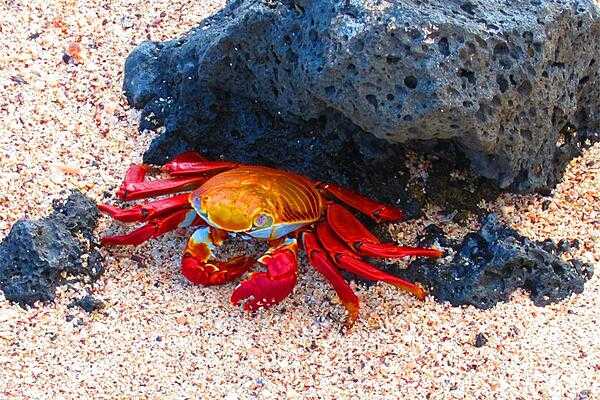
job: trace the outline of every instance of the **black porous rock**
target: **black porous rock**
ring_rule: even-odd
[[[485,334],[483,333],[478,333],[475,338],[475,341],[474,346],[478,348],[483,347],[486,343],[487,345],[488,340]]]
[[[560,251],[552,241],[534,242],[519,234],[514,230],[501,224],[495,214],[490,214],[484,219],[482,227],[478,232],[468,234],[460,244],[447,239],[439,228],[434,225],[429,226],[425,235],[421,238],[419,245],[428,247],[435,244],[439,246],[453,249],[455,253],[451,259],[442,259],[435,261],[420,258],[409,264],[409,269],[393,271],[404,278],[422,283],[437,300],[442,302],[449,301],[453,306],[470,305],[484,309],[490,308],[501,301],[506,301],[514,290],[522,288],[528,292],[535,305],[542,306],[562,300],[574,293],[582,293],[585,282],[590,279],[593,273],[592,267],[575,259],[565,262],[560,257]]]
[[[97,299],[91,295],[88,294],[83,297],[73,302],[70,306],[77,306],[79,307],[88,313],[91,313],[97,310],[104,308],[104,301]]]
[[[56,287],[70,280],[93,281],[102,273],[102,258],[93,239],[92,233],[97,223],[98,215],[94,202],[79,192],[74,191],[64,202],[55,204],[55,209],[49,216],[39,220],[30,220],[24,219],[16,222],[9,233],[0,244],[0,287],[7,299],[23,306],[32,305],[38,301],[46,302],[54,300]]]
[[[140,130],[165,128],[145,154],[146,162],[161,163],[189,147],[211,156],[283,166],[320,179],[328,176],[345,185],[356,174],[386,182],[386,192],[400,189],[395,183],[402,155],[401,147],[389,143],[407,143],[424,152],[436,147],[465,155],[476,173],[517,190],[546,190],[557,182],[567,161],[578,154],[580,147],[600,126],[600,12],[596,0],[555,0],[517,1],[467,0],[455,1],[377,0],[232,0],[220,11],[180,38],[165,42],[143,42],[129,56],[125,65],[124,90],[131,105],[143,110]],[[368,193],[376,184],[360,183]]]

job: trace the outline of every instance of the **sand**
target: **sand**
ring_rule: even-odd
[[[25,310],[8,302],[0,295],[0,399],[161,398],[237,398],[378,399],[388,398],[471,399],[600,399],[600,278],[594,276],[582,294],[545,308],[535,307],[524,293],[518,292],[507,302],[487,311],[438,304],[431,299],[421,302],[382,284],[357,290],[362,302],[361,319],[348,335],[338,333],[343,311],[330,287],[303,262],[298,286],[292,296],[274,309],[251,316],[230,305],[228,299],[235,284],[209,288],[190,286],[178,272],[179,259],[186,235],[171,234],[140,247],[105,250],[107,272],[93,288],[75,284],[61,288],[56,303]],[[0,2],[0,238],[5,236],[16,219],[47,215],[53,199],[63,197],[69,188],[79,188],[97,201],[112,195],[129,163],[138,162],[153,134],[140,135],[137,131],[138,113],[128,107],[121,93],[122,67],[126,55],[143,39],[163,40],[176,37],[222,6],[223,1],[51,1],[7,1]],[[505,195],[486,207],[499,213],[507,223],[534,239],[580,238],[582,247],[570,254],[598,266],[600,259],[600,145],[596,145],[571,162],[564,180],[552,194],[549,209],[543,212],[540,195]],[[444,215],[432,208],[419,220],[392,227],[399,240],[410,243],[415,233],[431,222],[442,222]],[[67,305],[88,290],[105,302],[105,309],[90,314]],[[444,222],[445,231],[457,237],[476,225],[475,217],[467,227]],[[120,228],[103,217],[98,234]],[[486,345],[475,347],[475,337],[482,332],[488,339]]]

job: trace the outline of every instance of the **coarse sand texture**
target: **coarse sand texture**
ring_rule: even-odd
[[[386,399],[390,398],[469,399],[600,399],[600,280],[597,273],[586,285],[584,293],[545,308],[535,307],[524,293],[518,292],[509,301],[486,311],[439,304],[429,298],[423,303],[384,284],[356,288],[362,304],[361,317],[351,334],[338,333],[343,309],[328,284],[302,261],[299,281],[293,294],[274,309],[249,315],[228,303],[235,284],[207,288],[190,285],[179,273],[179,261],[187,233],[177,232],[135,248],[103,249],[106,272],[92,289],[77,283],[60,288],[56,303],[25,310],[0,298],[0,399],[148,398],[153,399],[214,398]],[[123,63],[128,53],[144,39],[163,40],[178,37],[224,5],[222,1],[58,0],[7,0],[0,3],[0,237],[5,237],[13,223],[24,216],[38,218],[48,214],[53,199],[65,197],[69,189],[77,188],[98,202],[110,201],[128,166],[139,161],[153,134],[138,134],[138,113],[128,107],[121,93]],[[580,239],[581,245],[565,256],[579,258],[598,268],[600,257],[600,145],[596,144],[570,163],[564,179],[551,196],[502,194],[495,202],[483,205],[511,226],[532,239]],[[429,207],[421,218],[389,228],[401,243],[412,243],[427,224],[437,223],[454,238],[479,227],[475,215],[464,225],[446,222],[440,210]],[[90,314],[69,304],[90,289],[105,307]],[[96,234],[127,229],[103,217]],[[409,161],[415,175],[428,167],[415,155]]]

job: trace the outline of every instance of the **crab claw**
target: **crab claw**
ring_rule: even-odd
[[[297,280],[297,243],[295,239],[288,239],[281,245],[270,250],[262,257],[257,261],[266,266],[268,272],[257,272],[253,273],[236,288],[231,297],[231,302],[237,306],[242,300],[246,300],[244,304],[244,310],[249,311],[254,311],[261,307],[268,308],[282,301],[292,292]]]

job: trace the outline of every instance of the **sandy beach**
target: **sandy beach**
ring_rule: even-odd
[[[77,283],[60,288],[56,302],[26,310],[0,297],[0,399],[173,399],[196,398],[261,399],[303,398],[310,399],[600,399],[600,144],[596,144],[570,163],[563,180],[550,196],[505,194],[484,207],[499,214],[506,223],[532,239],[580,239],[581,245],[566,255],[593,264],[597,270],[582,294],[544,308],[534,306],[525,292],[516,292],[510,301],[486,311],[437,303],[430,297],[424,303],[383,284],[355,288],[361,300],[361,318],[349,335],[339,333],[343,311],[331,287],[302,260],[299,282],[292,296],[276,307],[250,316],[228,302],[235,283],[207,288],[190,285],[179,273],[179,260],[187,235],[175,232],[136,248],[104,249],[106,272],[92,288]],[[131,50],[144,39],[165,40],[179,36],[221,7],[224,1],[71,1],[8,0],[0,3],[0,175],[0,239],[7,234],[15,220],[47,216],[53,200],[65,197],[69,189],[79,189],[98,202],[111,200],[128,166],[140,159],[154,134],[137,132],[139,113],[129,108],[121,92],[123,62]],[[455,238],[478,226],[474,215],[466,225],[445,222],[438,208],[426,208],[423,218],[390,227],[401,243],[413,243],[416,234],[430,223],[438,223]],[[106,304],[102,310],[90,314],[68,305],[88,291]],[[103,217],[96,233],[125,229]],[[476,348],[475,337],[484,333],[488,343]],[[423,168],[416,157],[413,169]],[[546,211],[542,206],[543,200],[551,200]]]

